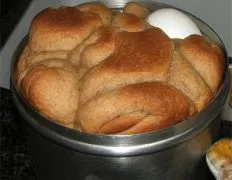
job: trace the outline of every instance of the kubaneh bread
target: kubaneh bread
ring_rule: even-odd
[[[148,9],[139,4],[130,2],[124,7],[123,12],[114,12],[103,4],[95,2],[82,4],[74,7],[46,8],[33,19],[29,33],[29,40],[19,59],[17,70],[17,87],[27,102],[31,104],[39,113],[51,120],[70,128],[89,133],[102,134],[133,134],[147,132],[167,127],[185,120],[204,109],[214,98],[220,86],[224,67],[222,50],[217,44],[203,36],[191,35],[184,39],[171,39],[161,30],[148,24],[145,19],[149,13]]]

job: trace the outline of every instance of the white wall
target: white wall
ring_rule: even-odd
[[[232,39],[232,0],[157,0],[157,2],[161,2],[169,4],[182,9],[188,12],[193,14],[201,19],[210,25],[219,35],[223,41],[225,45],[230,56],[232,56],[232,45],[231,47]],[[34,15],[43,9],[49,6],[73,5],[92,0],[48,0],[50,1],[44,0],[34,0],[28,9],[20,22],[12,34],[5,46],[2,50],[0,54],[0,87],[9,88],[9,78],[10,62],[13,52],[23,36],[25,36],[28,30],[31,21]],[[122,2],[124,0],[118,0]]]

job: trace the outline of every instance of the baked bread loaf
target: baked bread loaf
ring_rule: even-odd
[[[31,24],[28,43],[20,57],[17,69],[17,85],[20,91],[27,101],[44,116],[65,126],[89,133],[104,134],[133,134],[146,132],[168,127],[184,120],[198,112],[202,111],[211,101],[219,89],[224,69],[223,53],[219,45],[203,36],[191,35],[184,39],[171,39],[161,30],[148,24],[145,19],[149,15],[149,10],[140,4],[131,2],[127,4],[122,12],[114,12],[103,4],[95,2],[82,4],[74,7],[61,7],[57,9],[51,8],[45,9],[34,18]]]

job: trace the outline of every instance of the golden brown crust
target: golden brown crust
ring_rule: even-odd
[[[222,75],[224,71],[223,54],[222,50],[216,43],[208,41],[207,39],[202,36],[196,35],[191,35],[180,42],[181,50],[182,53],[185,57],[192,65],[204,79],[206,83],[211,89],[214,93],[216,93],[221,83]]]
[[[162,32],[157,28],[153,28],[145,31],[132,33],[126,32],[122,32],[117,34],[116,39],[116,45],[114,53],[108,58],[101,63],[94,67],[84,76],[81,91],[81,95],[80,99],[82,105],[92,97],[98,94],[111,89],[116,88],[130,84],[153,81],[157,80],[162,81],[166,81],[168,77],[168,71],[171,58],[173,51],[173,45],[170,39]]]
[[[17,67],[17,74],[16,72],[17,80],[17,85],[18,87],[21,82],[21,81],[24,76],[27,69],[28,68],[34,64],[39,62],[51,59],[59,59],[66,60],[68,53],[68,51],[53,51],[37,52],[32,52],[27,44],[19,59]]]
[[[102,61],[106,58],[113,53],[115,45],[115,39],[114,41],[115,35],[115,30],[110,26],[103,26],[99,28],[74,49],[69,53],[69,55],[68,60],[77,65],[79,65],[84,68],[89,68],[97,64]]]
[[[213,94],[211,90],[204,80],[198,73],[191,65],[181,54],[177,49],[173,55],[173,60],[171,61],[169,75],[169,80],[168,82],[174,86],[182,92],[191,99],[194,103],[198,111],[200,111],[204,109],[213,97]]]
[[[112,21],[112,26],[119,31],[123,31],[134,32],[142,31],[150,27],[146,21],[145,20],[138,17],[133,14],[129,14],[121,13],[115,16],[114,17]]]
[[[52,59],[37,63],[32,66],[26,70],[25,74],[21,82],[20,87],[25,98],[41,113],[47,117],[51,119],[67,126],[73,126],[74,122],[74,116],[78,107],[79,94],[78,87],[78,74],[75,67],[71,63],[60,60]]]
[[[147,17],[149,14],[150,13],[148,9],[141,4],[139,3],[134,2],[130,2],[126,4],[123,11],[128,14],[133,14],[142,19],[148,18]]]
[[[113,133],[117,127],[117,133],[124,134],[140,133],[150,131],[157,129],[164,128],[172,124],[174,124],[183,120],[190,115],[194,113],[194,105],[184,96],[177,90],[169,85],[158,82],[154,82],[150,83],[141,83],[129,85],[103,94],[95,97],[88,102],[79,109],[77,118],[80,119],[80,123],[83,130],[92,133]],[[116,125],[108,126],[107,131],[103,128],[116,119],[120,119],[123,115],[123,121],[116,122]],[[129,124],[126,122],[129,121]]]
[[[29,42],[20,57],[17,69],[17,84],[27,101],[43,115],[65,126],[92,133],[109,134],[129,134],[140,133],[168,127],[185,119],[204,109],[210,103],[220,86],[223,70],[224,72],[223,52],[217,44],[208,40],[204,36],[192,35],[182,40],[171,40],[163,31],[147,24],[145,19],[149,11],[139,4],[131,2],[126,5],[123,12],[115,13],[102,4],[94,2],[82,4],[75,7],[62,7],[58,9],[48,8],[35,17],[30,28]]]
[[[102,22],[104,25],[108,25],[111,22],[112,18],[112,11],[107,7],[101,3],[97,2],[93,2],[89,3],[84,3],[77,6],[76,7],[81,10],[79,11],[86,12],[94,13],[101,18]]]
[[[49,59],[61,59],[65,60],[67,59],[68,51],[43,51],[45,52],[35,53],[30,53],[27,57],[27,66],[30,66],[41,61],[43,61]]]
[[[32,51],[42,52],[40,51],[53,51],[62,50],[66,51],[72,49],[80,43],[93,31],[98,27],[102,26],[102,22],[101,18],[94,13],[88,12],[81,12],[78,8],[72,7],[62,7],[58,9],[50,8],[46,9],[40,13],[33,19],[29,35],[29,45]]]

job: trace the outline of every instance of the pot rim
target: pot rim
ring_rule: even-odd
[[[43,136],[54,141],[59,144],[66,147],[83,152],[100,155],[113,156],[128,156],[139,155],[159,151],[174,146],[192,138],[203,130],[219,115],[226,100],[229,89],[229,85],[228,56],[224,45],[217,33],[207,24],[195,16],[180,9],[176,8],[189,15],[200,27],[204,34],[209,35],[223,47],[225,59],[225,70],[223,74],[222,84],[217,94],[208,106],[202,111],[180,123],[171,126],[167,128],[145,133],[130,135],[105,135],[89,134],[64,127],[50,120],[43,116],[28,103],[25,100],[16,87],[15,78],[15,68],[20,55],[28,40],[27,36],[21,41],[12,57],[11,64],[11,78],[10,76],[11,89],[13,96],[14,102],[19,111],[29,125]],[[158,3],[154,1],[139,1],[151,9],[157,9],[167,7],[175,8],[175,7],[162,3]],[[109,7],[116,8],[123,7],[128,1],[124,1],[113,6],[107,5]]]

